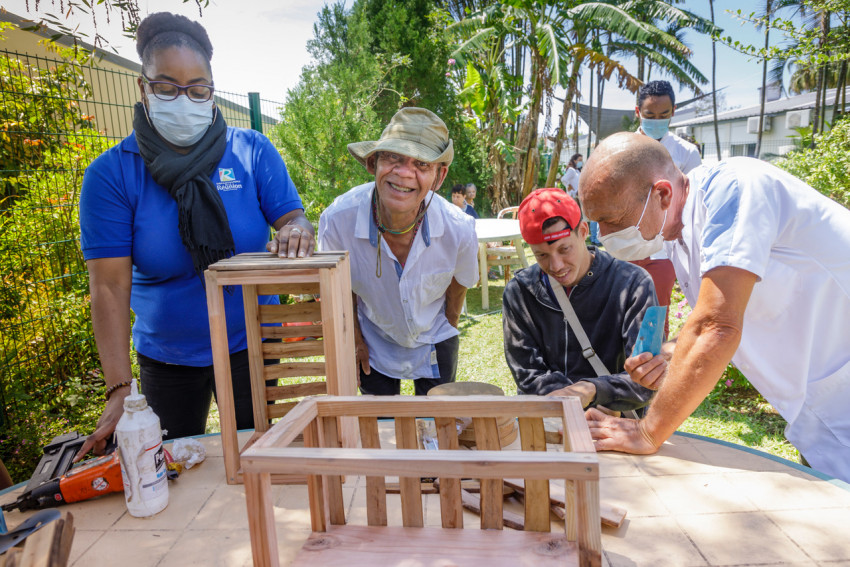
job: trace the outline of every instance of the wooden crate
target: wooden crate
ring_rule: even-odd
[[[312,533],[293,565],[403,565],[415,559],[416,565],[468,565],[494,567],[504,565],[562,565],[600,566],[601,556],[598,461],[578,398],[472,396],[468,397],[339,397],[329,396],[304,400],[241,455],[254,563],[257,567],[278,566],[278,554],[271,488],[271,474],[307,472]],[[502,531],[503,478],[523,478],[525,486],[524,532]],[[365,475],[367,526],[347,525],[340,475]],[[481,530],[463,530],[461,480],[467,478],[480,478]],[[441,527],[424,527],[420,477],[439,477]],[[550,533],[550,504],[549,479],[565,479],[567,488],[566,533]],[[497,420],[505,417],[518,418],[522,450],[499,450]],[[399,476],[402,526],[387,526],[386,476]],[[440,450],[417,450],[416,418],[434,417]],[[475,422],[478,451],[459,450],[455,416],[470,416]],[[339,448],[338,418],[358,418],[362,448]],[[546,417],[560,418],[565,430],[563,451],[547,451],[543,422]],[[394,417],[396,450],[381,449],[377,417]],[[292,440],[303,433],[305,447],[291,447]]]
[[[209,266],[205,274],[215,378],[226,474],[228,484],[242,483],[239,454],[270,428],[272,420],[286,415],[298,402],[292,399],[321,394],[356,395],[357,391],[354,345],[354,324],[348,252],[319,252],[308,258],[282,259],[271,253],[240,254]],[[232,286],[241,286],[244,303],[253,402],[255,435],[240,449],[237,438],[226,321],[222,292],[232,292]],[[286,305],[258,305],[258,296],[277,294],[320,294],[320,301]],[[353,418],[343,418],[339,433],[342,446],[356,447],[357,425]],[[310,382],[268,387],[265,380],[325,375],[325,382]],[[281,483],[306,482],[306,474],[277,476],[275,481]],[[324,362],[301,361],[297,359],[324,355]],[[298,337],[318,338],[291,343],[284,340]],[[262,326],[270,324],[299,323],[306,326]],[[265,365],[265,359],[280,359],[279,364]],[[283,342],[263,342],[263,339],[282,339]]]

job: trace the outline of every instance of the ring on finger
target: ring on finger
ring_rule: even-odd
[[[299,235],[303,232],[299,229],[295,228],[290,231],[290,234],[297,234]]]

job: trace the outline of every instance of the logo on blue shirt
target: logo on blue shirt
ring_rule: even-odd
[[[219,168],[218,171],[220,182],[215,184],[219,192],[229,191],[233,191],[241,189],[242,185],[236,177],[233,168]]]

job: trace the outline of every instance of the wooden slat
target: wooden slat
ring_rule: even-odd
[[[595,455],[555,452],[489,451],[443,451],[342,449],[338,450],[264,447],[259,442],[242,454],[243,466],[249,466],[254,471],[292,473],[307,470],[320,474],[352,474],[421,477],[426,476],[450,478],[483,478],[487,479],[518,478],[536,479],[566,477],[590,480],[598,477],[598,461]],[[269,433],[275,432],[276,424]],[[311,401],[320,398],[306,398]]]
[[[481,517],[481,529],[502,529],[503,521],[503,512],[502,479],[488,479],[482,478],[480,496],[482,512]],[[473,425],[475,433],[477,447],[481,450],[497,451],[501,449],[497,422],[495,418],[489,417],[473,417]]]
[[[267,410],[268,419],[275,419],[282,418],[295,408],[298,403],[296,400],[292,402],[285,402],[272,404],[266,406]]]
[[[263,338],[284,339],[306,337],[319,338],[323,336],[323,329],[321,324],[308,324],[310,325],[288,326],[262,326],[260,330]]]
[[[400,476],[399,481],[401,489],[401,502],[403,525],[407,527],[423,527],[423,513],[420,486],[420,473],[412,467],[408,476]],[[418,445],[415,421],[413,417],[395,418],[396,446],[400,449],[416,449]],[[425,451],[416,451],[421,454]],[[411,477],[410,473],[416,475]]]
[[[505,526],[517,530],[524,530],[524,518],[520,515],[503,509],[501,518],[499,518],[500,526]],[[481,509],[481,500],[480,496],[471,493],[465,490],[461,490],[461,495],[463,507],[481,516],[483,521],[483,517]]]
[[[318,474],[309,474],[307,481],[309,505],[312,531],[317,532],[324,532],[327,528],[327,519],[329,514],[325,497],[323,477]],[[304,446],[310,448],[315,448],[320,446],[319,432],[318,427],[318,419],[313,419],[303,431],[304,437]],[[256,450],[256,446],[247,451]],[[300,469],[303,470],[313,470],[311,469]]]
[[[605,525],[618,528],[621,527],[627,514],[627,510],[602,501],[600,501],[600,517],[601,525]],[[550,483],[550,511],[564,521],[566,515],[565,511],[566,503],[566,498],[564,493],[560,486],[556,483]],[[525,492],[525,484],[523,479],[506,479],[504,480],[505,486],[515,490],[520,493]]]
[[[17,563],[21,567],[48,567],[58,564],[54,560],[59,551],[59,545],[65,521],[60,518],[45,525],[27,537],[23,545],[23,551]]]
[[[305,398],[299,402],[297,406],[265,433],[250,447],[246,451],[272,448],[277,447],[287,447],[293,440],[304,432],[309,425],[316,417],[316,398]]]
[[[442,528],[463,528],[463,516],[460,479],[442,478],[440,484],[440,499]],[[435,417],[435,424],[437,435],[439,451],[459,449],[456,418]]]
[[[345,525],[345,517],[342,488],[342,481],[340,475],[329,475],[324,478],[328,506],[330,523],[334,525]],[[323,439],[322,446],[336,449],[340,447],[337,418],[333,417],[321,418],[321,432]]]
[[[268,380],[275,379],[308,376],[326,376],[325,362],[301,362],[288,360],[279,364],[270,365],[264,367],[264,378]]]
[[[525,484],[524,496],[525,524],[525,530],[550,532],[549,495],[549,480],[528,480]],[[543,418],[518,418],[522,451],[547,451]]]
[[[290,295],[309,294],[314,295],[319,293],[319,284],[312,282],[305,282],[303,283],[272,283],[259,285],[257,290],[259,295]]]
[[[242,285],[247,341],[247,349],[250,378],[254,425],[256,431],[266,431],[269,427],[269,416],[266,411],[265,394],[263,343],[260,336],[258,306],[257,287],[252,285]]]
[[[237,436],[234,401],[232,385],[227,327],[222,290],[217,277],[218,272],[207,269],[205,273],[207,303],[210,328],[211,345],[216,389],[216,399],[219,411],[222,445],[225,468],[228,485],[238,482],[236,477],[239,467],[239,446]]]
[[[337,396],[318,400],[317,410],[320,416],[333,416],[350,415],[376,417],[391,415],[399,417],[415,417],[419,416],[448,417],[464,416],[475,417],[490,417],[496,415],[508,415],[520,417],[562,417],[564,409],[560,398],[551,398],[531,396],[520,396],[512,398],[501,396],[465,396],[461,397],[445,396]]]
[[[567,398],[559,398],[563,406],[563,422],[564,432],[563,439],[565,451],[581,452],[588,453],[596,453],[595,448],[584,416],[584,412],[578,397],[569,397]]]
[[[567,543],[562,535],[508,530],[497,532],[490,530],[446,530],[439,528],[406,529],[399,527],[376,527],[350,525],[332,527],[327,534],[312,534],[292,563],[293,567],[314,567],[320,565],[330,565],[356,567],[395,565],[421,565],[436,566],[457,565],[487,567],[516,567],[520,565],[532,565],[536,567],[561,567],[578,564],[578,555],[575,545]],[[520,550],[528,550],[529,560],[523,563],[518,556]]]
[[[273,500],[271,493],[271,479],[269,473],[260,473],[256,474],[243,474],[244,485],[252,553],[255,567],[279,567],[277,538],[274,521]]]
[[[288,272],[329,268],[335,267],[344,253],[323,254],[317,253],[310,257],[298,258],[280,258],[274,253],[242,253],[209,265],[209,270],[226,272],[231,271],[274,270]]]
[[[265,389],[267,401],[283,400],[308,396],[327,394],[326,382],[322,381],[316,382],[309,382],[279,386],[269,387]]]
[[[310,322],[322,320],[321,313],[321,302],[307,302],[303,303],[276,305],[259,305],[259,319],[261,323]]]
[[[366,490],[367,520],[369,526],[387,526],[386,486],[385,476],[366,476]],[[377,418],[364,417],[359,419],[359,424],[361,444],[364,449],[380,449],[380,441]]]
[[[575,481],[576,491],[577,524],[578,528],[577,541],[579,549],[579,567],[601,567],[601,533],[599,511],[599,484],[597,479],[596,481]]]
[[[325,352],[324,340],[310,340],[290,343],[264,342],[262,348],[262,353],[265,358],[292,358],[316,356],[323,356]]]

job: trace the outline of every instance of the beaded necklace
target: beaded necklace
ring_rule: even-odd
[[[381,244],[382,234],[386,232],[396,235],[404,234],[408,232],[413,231],[411,242],[415,239],[417,233],[424,219],[425,213],[429,206],[434,194],[433,190],[427,206],[424,201],[421,202],[417,216],[413,223],[405,229],[398,231],[388,228],[382,222],[378,210],[378,195],[377,188],[374,188],[371,206],[372,219],[378,229],[377,250],[376,277],[380,278],[382,275],[382,259]],[[401,267],[404,268],[404,263]]]

